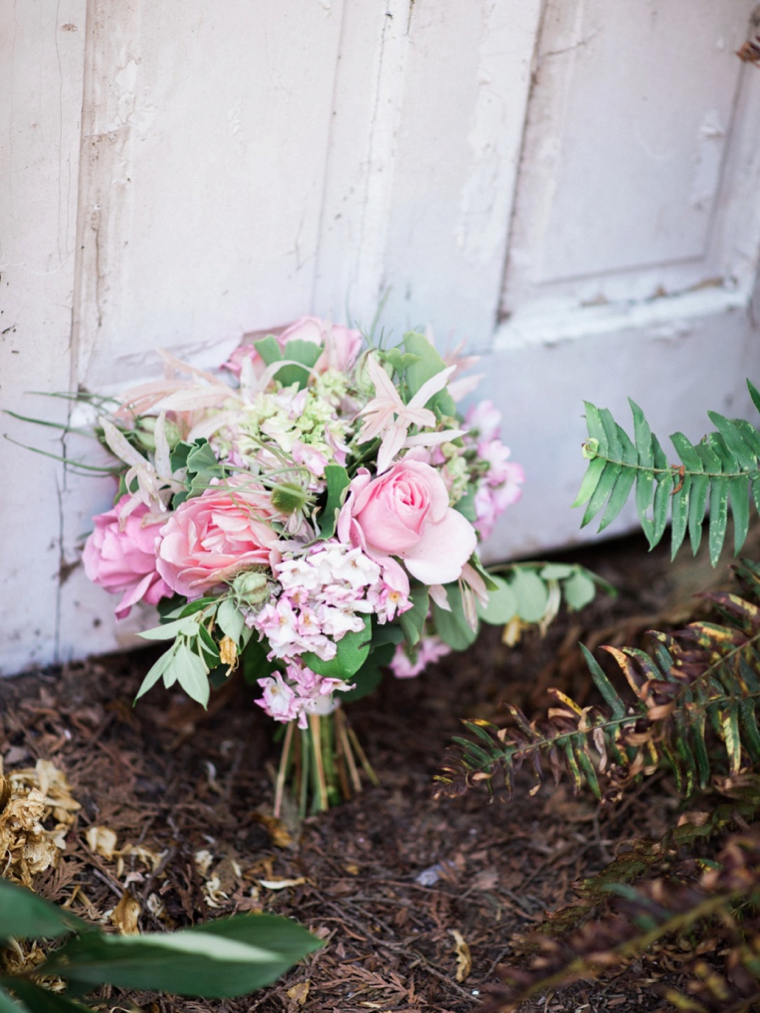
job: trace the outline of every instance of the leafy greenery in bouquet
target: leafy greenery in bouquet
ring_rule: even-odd
[[[501,968],[502,985],[495,986],[481,1013],[512,1013],[525,1001],[572,982],[619,972],[635,960],[676,959],[686,977],[684,989],[666,988],[663,994],[676,1009],[704,1013],[745,1013],[760,1004],[760,825],[760,731],[756,714],[760,695],[760,564],[744,558],[734,568],[739,586],[735,592],[713,591],[701,595],[720,621],[697,621],[670,633],[651,631],[652,653],[629,647],[605,647],[623,681],[623,690],[581,644],[599,702],[582,706],[557,689],[549,691],[556,703],[545,716],[532,717],[510,706],[511,724],[501,728],[484,721],[464,722],[472,737],[458,739],[438,777],[438,795],[453,797],[480,783],[492,793],[511,795],[516,772],[525,766],[533,771],[539,788],[547,766],[557,781],[569,774],[576,793],[588,786],[604,808],[613,806],[663,767],[674,775],[677,791],[692,807],[661,840],[634,839],[604,871],[576,885],[578,901],[548,916],[529,937],[513,939],[513,952],[525,960]],[[726,537],[729,503],[733,514],[735,554],[745,545],[749,526],[750,495],[760,509],[760,432],[749,421],[708,413],[716,428],[694,446],[681,432],[670,437],[681,462],[671,465],[640,408],[631,401],[634,421],[633,440],[607,411],[586,403],[588,469],[575,505],[587,504],[583,524],[602,514],[602,529],[615,519],[634,490],[639,518],[652,548],[663,538],[670,515],[673,557],[682,545],[687,530],[695,554],[706,522],[711,563],[716,564]],[[760,411],[760,392],[748,381],[752,402]]]

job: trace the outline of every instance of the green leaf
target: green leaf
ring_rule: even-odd
[[[275,373],[275,377],[284,387],[288,387],[295,383],[301,388],[305,387],[308,383],[310,375],[309,369],[314,366],[322,351],[322,347],[315,343],[292,338],[286,344],[282,358],[293,360],[304,365],[285,365]]]
[[[231,598],[226,598],[219,606],[216,613],[216,621],[223,633],[235,641],[238,642],[245,628],[245,622],[243,614]]]
[[[735,456],[741,467],[746,470],[752,469],[757,466],[756,456],[751,447],[745,441],[739,429],[728,419],[716,412],[708,411],[709,417],[725,441],[731,453]]]
[[[585,411],[585,416],[589,437],[598,441],[600,453],[604,456],[608,456],[609,446],[599,410],[590,402],[584,401]]]
[[[333,537],[337,523],[338,514],[342,505],[344,494],[350,483],[348,473],[344,467],[328,463],[325,468],[325,475],[327,487],[327,500],[323,514],[320,520],[320,534],[322,539],[328,539]]]
[[[760,392],[747,378],[747,383],[748,389],[754,405],[760,413]]]
[[[575,501],[571,504],[572,508],[581,506],[589,500],[593,494],[601,478],[603,472],[607,463],[602,457],[596,457],[590,461],[588,468],[585,474]]]
[[[455,650],[464,650],[476,640],[478,631],[471,628],[465,617],[461,592],[457,583],[445,585],[450,611],[441,608],[434,602],[432,606],[433,616],[436,631],[443,641]]]
[[[635,480],[636,474],[634,470],[624,470],[619,476],[612,491],[608,504],[598,530],[601,532],[614,521],[623,508],[628,498],[631,489]]]
[[[337,652],[334,658],[325,661],[312,652],[305,652],[302,656],[304,662],[311,670],[324,677],[336,678],[348,681],[362,666],[368,657],[371,641],[371,632],[368,622],[364,619],[364,628],[358,632],[351,631],[345,634],[336,644]]]
[[[205,708],[207,706],[210,694],[210,687],[208,679],[208,667],[199,656],[185,643],[179,643],[171,667],[176,673],[176,679],[191,699],[199,703]]]
[[[149,640],[167,640],[176,638],[179,635],[195,636],[197,631],[199,620],[191,616],[184,618],[175,620],[142,632],[138,634],[141,638]]]
[[[682,462],[687,470],[693,472],[701,472],[704,470],[702,461],[692,445],[682,433],[678,432],[671,435],[671,439]]]
[[[407,332],[404,336],[403,341],[407,352],[418,357],[418,361],[411,363],[406,370],[406,379],[409,390],[410,396],[414,396],[426,381],[446,368],[446,363],[425,336],[416,332]],[[444,416],[456,416],[456,405],[446,387],[429,400],[427,407],[433,409],[437,408]]]
[[[367,659],[360,669],[352,676],[351,681],[354,685],[353,689],[340,693],[340,702],[352,702],[368,695],[376,689],[382,680],[382,669],[390,663],[395,653],[395,645],[391,643],[386,643],[370,651]]]
[[[460,513],[468,520],[473,523],[477,520],[477,516],[475,504],[475,491],[471,486],[468,492],[463,496],[454,504],[453,509]]]
[[[613,488],[622,470],[622,465],[608,462],[589,501],[581,523],[582,528],[591,521],[602,508]]]
[[[683,542],[687,527],[692,479],[691,475],[685,473],[681,487],[672,497],[672,536],[671,559],[674,559]]]
[[[536,623],[540,621],[545,613],[548,600],[548,590],[545,584],[535,572],[529,569],[516,566],[510,582],[510,586],[517,600],[517,614],[525,623]]]
[[[142,682],[135,697],[135,702],[147,693],[164,675],[170,667],[174,657],[176,647],[172,646],[168,651],[161,655],[149,670]]]
[[[565,599],[569,608],[574,611],[578,611],[594,600],[596,592],[594,581],[581,571],[577,571],[573,576],[563,582],[562,589]]]
[[[724,478],[716,478],[712,480],[710,499],[709,535],[709,546],[711,565],[715,568],[719,559],[726,533],[728,506],[728,480]]]
[[[517,612],[517,600],[513,590],[505,580],[499,577],[492,576],[492,580],[497,584],[497,589],[489,592],[489,599],[486,606],[478,603],[477,612],[480,619],[488,624],[497,625],[506,624]]]
[[[689,506],[689,535],[693,553],[696,554],[701,540],[703,522],[707,504],[710,480],[708,476],[702,475],[695,475],[692,479],[692,488]]]
[[[252,637],[241,654],[243,674],[244,679],[248,685],[258,686],[258,679],[271,676],[276,667],[274,663],[267,659],[267,652],[263,643]]]
[[[86,927],[86,923],[68,911],[45,900],[26,888],[0,877],[0,939],[51,938],[55,938]]]
[[[109,983],[121,988],[161,990],[181,995],[217,998],[240,996],[272,982],[296,962],[323,944],[292,920],[265,914],[236,916],[170,933],[149,933],[131,936],[89,933],[71,941],[53,955],[45,966],[45,973],[61,973],[73,984],[88,987]]]
[[[650,548],[656,546],[660,541],[664,533],[667,523],[670,494],[672,487],[672,478],[668,475],[660,475],[658,479],[654,496],[652,533],[650,540]]]
[[[549,563],[542,568],[539,572],[540,578],[545,581],[552,580],[560,580],[565,579],[573,575],[577,570],[577,566],[570,564]]]
[[[254,342],[254,346],[267,366],[283,359],[283,352],[275,335],[269,335]]]
[[[420,639],[425,620],[429,609],[429,595],[427,587],[416,587],[411,590],[409,597],[412,602],[412,608],[400,615],[398,620],[405,637],[410,646],[414,646]]]
[[[420,356],[408,353],[403,353],[397,345],[383,352],[381,357],[384,361],[389,363],[398,375],[402,375],[406,370],[410,366],[417,362],[421,361]]]
[[[653,467],[654,460],[651,429],[641,409],[632,399],[628,398],[634,421],[634,434],[636,450],[638,455],[638,463],[645,467]]]
[[[4,1008],[0,1001],[0,1013],[5,1013],[5,1009],[18,1013],[22,1010],[32,1013],[93,1013],[92,1008],[81,1004],[70,999],[65,996],[38,985],[26,978],[14,977],[3,979],[3,983],[13,991],[25,1005],[21,1007],[15,1004]],[[0,1000],[4,997],[0,991]]]
[[[747,538],[749,523],[749,480],[747,476],[742,476],[731,479],[729,487],[731,506],[734,524],[734,555],[738,554]]]
[[[1,986],[0,989],[0,1013],[44,1013],[44,1010],[31,1010],[26,1006],[16,1002],[11,997]],[[9,984],[13,985],[13,979],[7,979]]]

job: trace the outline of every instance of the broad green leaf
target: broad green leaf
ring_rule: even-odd
[[[345,692],[341,692],[339,698],[343,702],[351,702],[367,696],[377,688],[382,680],[382,669],[390,663],[394,656],[396,648],[393,643],[386,643],[372,650],[362,667],[352,676],[350,681],[354,684],[354,688]]]
[[[306,386],[310,378],[309,368],[314,366],[322,351],[321,347],[315,343],[297,339],[287,341],[282,357],[304,365],[297,365],[287,364],[276,372],[275,377],[284,387],[288,387],[296,383],[302,388]]]
[[[427,587],[418,587],[411,590],[409,597],[413,604],[411,609],[403,613],[398,620],[406,639],[410,646],[414,646],[419,641],[429,607],[429,595]]]
[[[197,654],[185,643],[180,643],[177,648],[171,667],[179,684],[192,699],[201,704],[204,708],[207,706],[210,694],[210,687],[208,679],[208,667]]]
[[[446,364],[437,351],[424,335],[414,332],[407,332],[404,336],[403,341],[407,352],[420,358],[408,366],[406,370],[406,379],[412,397],[423,385],[429,379],[446,368]],[[446,387],[432,397],[428,403],[427,408],[438,408],[443,415],[456,416],[456,405]]]
[[[161,990],[180,995],[219,998],[243,995],[273,981],[304,956],[320,947],[323,943],[296,922],[272,915],[254,914],[237,916],[170,933],[149,933],[131,936],[90,933],[71,941],[53,955],[45,967],[46,973],[64,973],[69,982],[86,987],[109,983],[121,988]]]
[[[45,900],[30,890],[0,877],[0,939],[14,938],[18,939],[35,938],[56,938],[87,926],[86,924],[73,914]]]
[[[337,651],[335,657],[327,661],[320,658],[312,652],[305,652],[302,656],[304,662],[311,670],[324,677],[336,678],[348,681],[359,670],[366,660],[369,653],[371,641],[371,631],[366,620],[364,627],[361,631],[346,633],[336,644]]]
[[[345,468],[338,465],[330,464],[325,467],[325,475],[327,487],[327,499],[323,515],[320,519],[320,531],[322,540],[332,538],[336,528],[338,513],[342,505],[343,496],[350,483],[350,479]]]
[[[92,1008],[81,1004],[70,999],[65,996],[38,985],[28,979],[17,977],[3,979],[3,983],[13,991],[23,1003],[23,1008],[16,1005],[6,1007],[14,1013],[20,1013],[20,1009],[32,1013],[93,1013]],[[5,1009],[0,1001],[0,1012],[5,1013]],[[2,1000],[2,994],[0,990],[0,1000]]]
[[[267,659],[267,652],[263,643],[252,637],[241,654],[243,672],[243,676],[247,684],[257,687],[259,679],[271,676],[276,667],[274,663]]]
[[[486,606],[478,603],[477,610],[479,618],[484,622],[495,625],[502,625],[508,622],[517,612],[517,601],[514,592],[507,582],[501,578],[495,576],[491,578],[497,583],[497,589],[489,592],[489,600]]]
[[[573,576],[563,582],[562,588],[565,599],[569,608],[574,611],[578,611],[594,600],[596,589],[594,582],[581,571],[577,571]]]
[[[545,613],[548,600],[548,590],[546,585],[535,572],[524,568],[516,567],[510,582],[510,586],[517,600],[517,613],[524,622],[531,623],[536,623],[540,621]]]
[[[284,357],[277,338],[273,335],[269,335],[254,342],[254,346],[267,366],[271,365],[275,362],[279,361]]]
[[[712,480],[710,499],[709,535],[709,546],[711,565],[716,567],[724,542],[727,522],[728,504],[728,480],[724,478],[716,478]]]
[[[220,604],[216,613],[216,621],[223,633],[236,642],[238,642],[245,627],[245,623],[243,614],[231,598],[227,598]]]
[[[540,578],[545,581],[552,580],[560,580],[565,579],[573,575],[577,570],[577,566],[570,564],[549,563],[542,568],[539,572]]]
[[[135,702],[148,692],[164,675],[169,668],[173,660],[175,651],[173,647],[159,657],[159,658],[149,670],[142,682],[135,697]]]
[[[593,494],[601,478],[603,472],[607,463],[602,457],[597,457],[590,461],[577,496],[571,507],[578,507],[587,502]]]
[[[453,583],[445,586],[450,607],[450,611],[442,609],[434,602],[432,606],[433,616],[436,631],[443,641],[455,650],[464,650],[472,644],[477,637],[477,629],[473,630],[465,617],[461,592],[457,584]]]
[[[164,640],[173,639],[180,635],[196,636],[198,625],[200,617],[191,616],[172,621],[142,632],[138,634],[141,638],[149,640]]]
[[[372,625],[372,638],[371,651],[373,652],[378,648],[387,644],[396,645],[404,640],[404,632],[396,622],[387,622],[383,624],[378,623],[375,618]]]
[[[44,1010],[32,1010],[27,1006],[15,1001],[1,986],[0,988],[0,1013],[44,1013]],[[11,985],[13,980],[8,979]]]
[[[464,516],[468,520],[473,523],[477,520],[477,516],[475,504],[475,491],[471,486],[469,491],[455,503],[453,508]]]

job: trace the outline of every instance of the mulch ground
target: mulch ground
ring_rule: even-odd
[[[349,718],[380,780],[350,802],[301,822],[289,809],[279,824],[271,817],[277,745],[272,742],[272,724],[252,702],[253,693],[237,676],[213,699],[208,714],[176,694],[157,688],[132,708],[134,693],[154,656],[150,651],[105,657],[4,681],[0,687],[0,747],[7,770],[48,758],[66,771],[81,809],[59,866],[36,878],[35,889],[87,918],[106,921],[127,887],[141,905],[140,929],[148,931],[180,926],[239,911],[260,909],[296,918],[325,940],[326,946],[268,989],[234,1001],[190,1000],[114,989],[89,997],[103,1009],[237,1013],[411,1011],[466,1013],[479,1005],[498,965],[509,958],[512,935],[529,931],[547,911],[573,900],[572,883],[610,862],[617,842],[638,835],[660,836],[672,822],[679,803],[665,781],[629,797],[617,812],[601,814],[590,796],[577,799],[563,786],[528,797],[526,779],[512,801],[489,804],[484,793],[433,802],[433,777],[461,717],[501,718],[508,700],[533,713],[546,703],[545,687],[555,684],[584,702],[591,688],[576,643],[631,643],[645,629],[689,618],[691,593],[715,578],[703,560],[668,566],[666,550],[647,555],[641,539],[634,538],[562,556],[584,562],[619,588],[617,599],[602,595],[581,615],[562,614],[543,640],[533,635],[512,650],[500,643],[499,631],[489,627],[469,652],[448,658],[417,680],[387,680],[378,692],[348,708]],[[580,983],[525,1007],[547,1013],[643,1013],[666,1008],[656,986],[678,983],[677,973],[638,966],[607,983]],[[92,825],[114,830],[121,858],[93,854],[85,837]],[[457,932],[470,948],[473,969],[458,983]],[[285,879],[296,883],[274,891],[260,884]],[[153,869],[148,854],[161,856]]]

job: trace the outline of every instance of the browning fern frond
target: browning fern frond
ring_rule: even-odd
[[[699,875],[694,860],[685,863],[677,878],[655,878],[634,885],[611,882],[607,887],[611,900],[603,917],[588,923],[561,939],[540,937],[536,940],[537,951],[526,968],[510,966],[500,968],[501,985],[492,988],[490,998],[478,1013],[513,1013],[525,999],[581,979],[592,979],[604,973],[615,972],[637,958],[674,963],[689,977],[685,992],[663,988],[662,995],[678,1009],[704,1013],[742,1013],[755,1008],[760,999],[760,831],[729,837],[715,864]],[[724,959],[725,974],[704,959],[706,955]]]
[[[508,706],[514,725],[504,729],[480,720],[463,722],[477,741],[457,736],[438,773],[436,797],[454,797],[481,782],[492,792],[503,784],[510,796],[516,771],[527,765],[533,770],[538,791],[547,765],[557,781],[567,772],[577,793],[585,782],[602,803],[615,802],[628,784],[654,772],[664,760],[674,769],[679,792],[687,796],[709,784],[718,754],[731,776],[760,759],[760,732],[756,718],[760,684],[760,566],[745,560],[736,568],[747,597],[716,591],[701,596],[715,604],[726,623],[695,622],[672,635],[652,630],[653,656],[633,648],[604,647],[625,677],[629,689],[624,699],[587,649],[581,645],[594,682],[605,705],[582,707],[558,689],[549,690],[556,702],[543,721],[530,721],[518,707]]]

